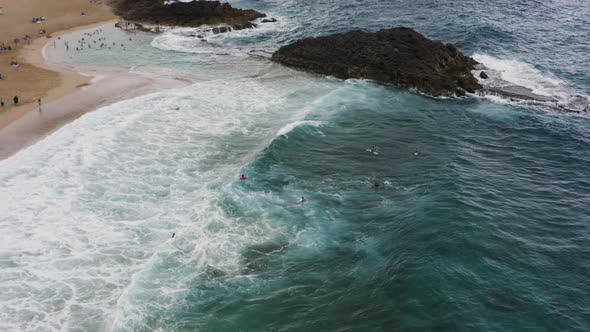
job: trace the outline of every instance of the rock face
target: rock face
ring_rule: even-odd
[[[116,14],[129,21],[176,26],[199,26],[205,24],[221,24],[223,23],[243,28],[250,28],[255,26],[251,21],[258,18],[266,17],[265,14],[252,10],[245,10],[233,8],[227,3],[221,3],[218,1],[208,1],[174,2],[166,5],[163,0],[112,0],[111,4]]]
[[[417,89],[421,92],[435,96],[461,96],[468,92],[472,93],[482,87],[470,71],[478,63],[470,57],[465,56],[452,45],[433,41],[409,28],[398,28],[381,30],[375,33],[356,31],[315,38],[304,39],[283,47],[273,54],[271,60],[293,67],[345,79],[350,78],[370,79]]]

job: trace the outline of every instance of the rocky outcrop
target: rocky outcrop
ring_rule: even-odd
[[[485,71],[482,71],[479,76],[481,79],[488,79],[489,77],[486,73]]]
[[[231,25],[234,29],[249,28],[256,26],[250,21],[266,16],[265,14],[252,10],[245,10],[233,8],[227,3],[222,3],[218,1],[173,2],[165,5],[164,0],[112,0],[111,4],[116,14],[122,17],[126,20],[135,22],[176,26],[198,26],[206,24],[212,25],[223,24]]]
[[[416,89],[424,93],[436,96],[461,96],[468,92],[472,93],[481,88],[476,78],[472,75],[471,71],[477,62],[471,58],[464,55],[453,45],[432,41],[410,28],[401,27],[392,29],[381,30],[375,33],[356,31],[321,37],[304,39],[283,47],[273,54],[272,60],[288,66],[345,79],[350,78],[370,79]]]

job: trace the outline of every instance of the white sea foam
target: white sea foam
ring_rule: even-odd
[[[534,100],[523,100],[519,103],[530,104],[543,104],[555,108],[563,109],[575,112],[585,112],[588,108],[590,98],[586,95],[578,93],[570,84],[549,72],[544,72],[525,62],[512,59],[500,59],[489,55],[476,53],[472,57],[484,65],[487,69],[488,79],[479,81],[483,86],[491,89],[496,88],[503,88],[508,86],[514,85],[530,89],[533,93],[544,97],[548,97],[548,101],[542,102]],[[481,70],[474,70],[474,76],[479,77]],[[487,96],[494,101],[500,101],[501,98]],[[507,91],[513,90],[509,86]]]
[[[182,89],[167,91],[122,102],[83,116],[31,147],[0,163],[0,330],[134,330],[148,328],[147,316],[181,304],[191,284],[212,270],[224,274],[238,273],[240,266],[240,251],[246,246],[273,238],[275,232],[262,215],[246,224],[227,215],[220,200],[242,201],[244,195],[231,186],[243,166],[255,158],[285,124],[300,121],[312,110],[304,106],[329,95],[339,84],[319,80],[302,82],[296,78],[274,81],[270,78],[263,80],[247,79],[203,82]]]
[[[269,14],[269,17],[277,18],[277,22],[271,23],[261,23],[261,19],[257,19],[257,28],[238,30],[233,30],[228,32],[215,34],[211,30],[215,26],[202,26],[198,28],[177,28],[169,30],[154,38],[151,45],[154,47],[165,50],[206,55],[228,55],[236,57],[247,57],[249,51],[256,49],[263,49],[267,46],[273,44],[267,41],[258,43],[251,39],[259,36],[277,33],[285,33],[295,28],[294,25],[290,24],[288,18]],[[242,41],[249,39],[248,44]]]
[[[531,89],[534,93],[546,96],[566,97],[571,93],[566,86],[565,82],[549,72],[543,72],[539,70],[532,65],[524,62],[513,59],[502,59],[484,54],[477,53],[472,56],[477,61],[482,63],[488,68],[499,74],[501,79],[510,83]]]

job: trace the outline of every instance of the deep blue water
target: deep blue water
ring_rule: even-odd
[[[585,331],[590,330],[590,119],[586,114],[566,114],[541,105],[527,105],[474,96],[458,99],[437,99],[373,82],[329,78],[297,72],[247,54],[251,49],[273,50],[296,39],[355,29],[373,30],[407,25],[431,38],[455,44],[466,54],[476,56],[511,79],[549,94],[590,94],[589,51],[590,1],[410,1],[246,0],[230,2],[235,6],[257,9],[279,19],[278,24],[221,36],[207,35],[207,45],[179,30],[156,36],[138,34],[131,40],[120,31],[110,31],[107,38],[128,44],[126,48],[61,55],[65,64],[133,67],[134,72],[191,80],[192,85],[118,103],[82,117],[36,145],[0,164],[2,212],[0,230],[5,236],[0,252],[0,316],[6,330],[229,331]],[[366,148],[377,145],[378,154],[367,153]],[[243,172],[249,180],[237,180]]]

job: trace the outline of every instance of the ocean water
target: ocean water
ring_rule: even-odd
[[[456,99],[437,99],[378,83],[359,80],[341,80],[295,71],[270,62],[263,56],[295,39],[357,29],[373,30],[400,25],[411,26],[431,38],[453,43],[509,81],[549,96],[589,95],[590,3],[583,1],[360,1],[263,0],[230,2],[235,6],[261,10],[280,21],[251,30],[212,36],[197,29],[177,29],[158,35],[130,34],[108,27],[96,35],[73,34],[47,47],[46,54],[61,65],[127,69],[143,75],[176,78],[191,82],[188,86],[123,101],[87,114],[0,164],[0,331],[218,331],[587,331],[590,327],[590,119],[587,115],[558,112],[554,108],[479,96]],[[110,47],[74,49],[80,39],[105,38]],[[378,155],[365,151],[376,145]]]

